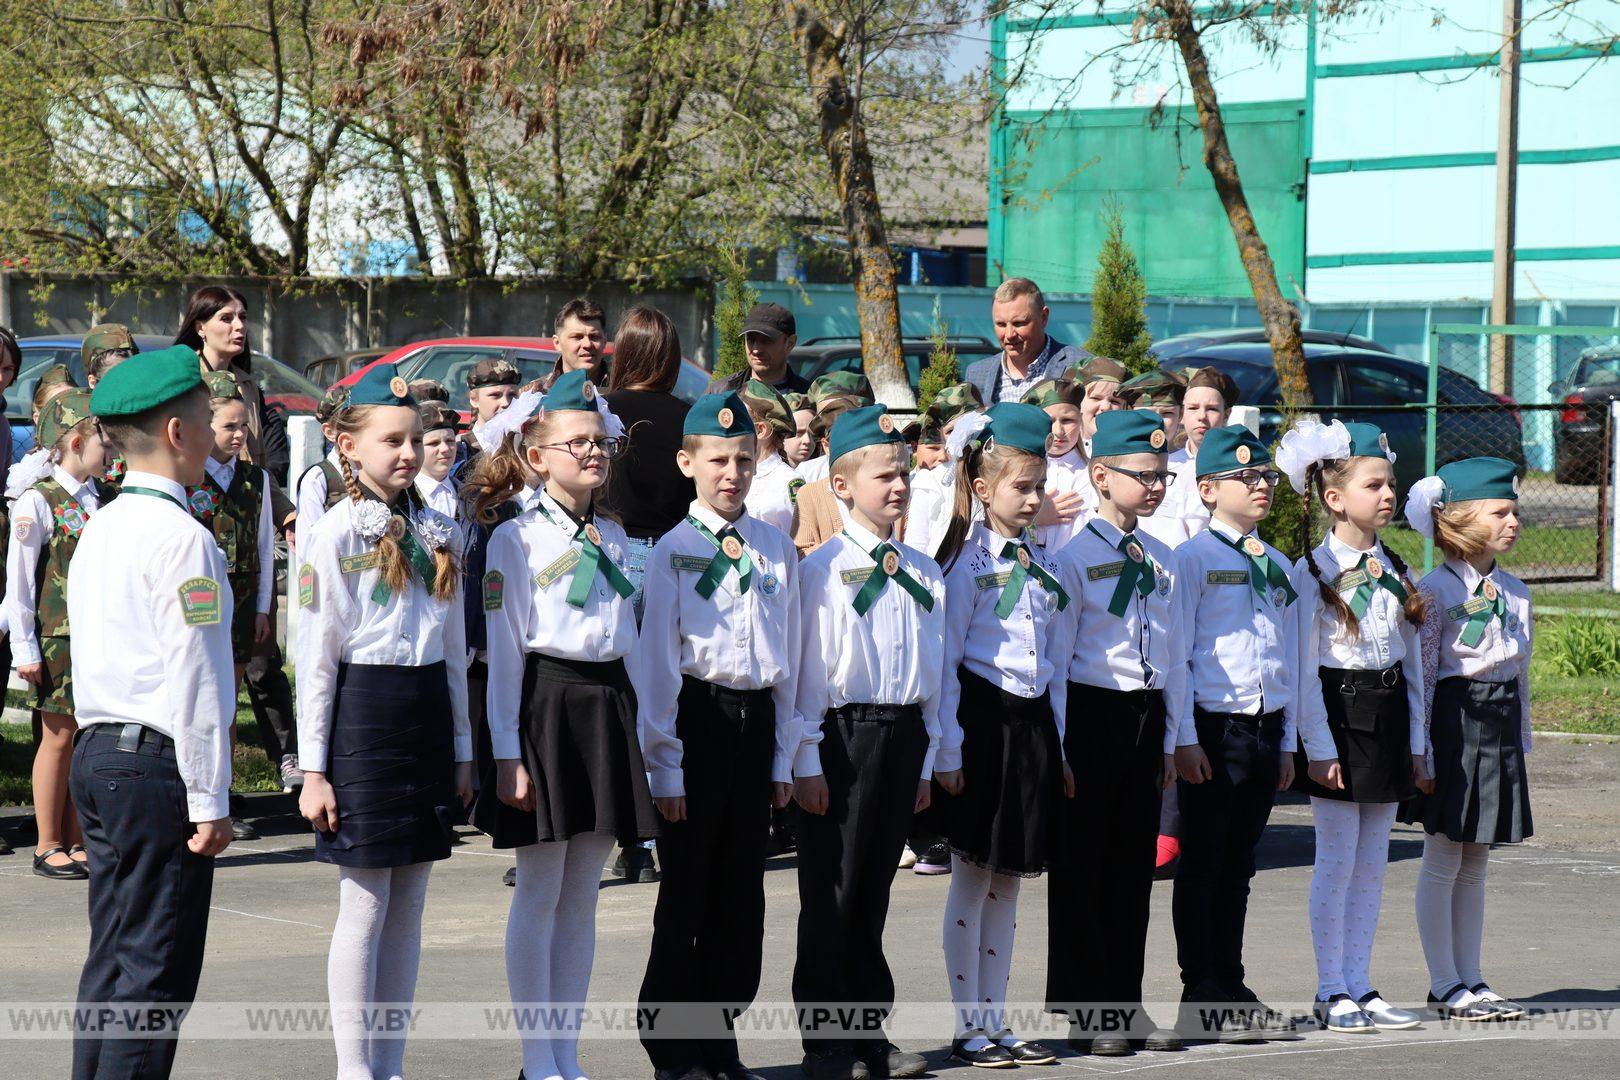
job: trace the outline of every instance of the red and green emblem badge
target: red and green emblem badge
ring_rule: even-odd
[[[75,504],[64,504],[56,507],[53,512],[54,521],[58,530],[65,538],[77,538],[82,532],[87,520],[87,516],[80,507]]]
[[[189,626],[220,624],[222,617],[222,599],[220,584],[209,577],[197,577],[188,580],[180,586],[179,594],[184,622]]]
[[[105,473],[103,478],[107,483],[121,484],[127,470],[127,464],[122,454],[114,456]]]
[[[483,608],[487,612],[496,612],[502,610],[504,595],[504,574],[498,570],[493,570],[486,573],[483,578],[482,585]]]
[[[298,577],[299,605],[306,608],[313,605],[316,577],[314,569],[310,563],[304,563],[300,568]]]
[[[210,521],[220,508],[221,500],[219,496],[211,486],[204,484],[188,489],[188,502],[194,517],[205,522]]]

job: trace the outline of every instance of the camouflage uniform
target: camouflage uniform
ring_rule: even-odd
[[[36,632],[41,654],[42,676],[35,705],[39,710],[73,716],[66,588],[68,568],[88,515],[67,490],[52,477],[37,482],[32,488],[43,496],[51,512],[52,526],[49,539],[41,548],[35,574],[36,588],[35,604]],[[115,491],[93,480],[103,507],[114,497]]]
[[[234,604],[231,636],[234,662],[246,664],[253,653],[259,574],[259,528],[263,499],[267,496],[263,486],[264,470],[238,462],[229,489],[222,491],[211,476],[205,476],[203,483],[187,490],[193,516],[213,533],[225,555]]]

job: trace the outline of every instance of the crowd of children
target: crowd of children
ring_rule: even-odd
[[[1309,905],[1320,1025],[1335,1032],[1406,1030],[1422,1020],[1375,990],[1370,971],[1391,828],[1398,816],[1426,831],[1416,910],[1436,1010],[1464,1021],[1519,1016],[1479,970],[1488,846],[1528,838],[1530,594],[1496,563],[1518,536],[1515,467],[1494,457],[1451,463],[1407,493],[1406,519],[1446,556],[1420,583],[1378,537],[1399,509],[1388,439],[1370,423],[1300,423],[1273,450],[1229,418],[1237,391],[1217,369],[1130,377],[1112,360],[1094,359],[990,407],[968,382],[943,389],[907,435],[858,374],[824,375],[802,396],[754,379],[704,395],[686,412],[675,463],[696,492],[685,519],[652,546],[638,586],[626,572],[627,535],[600,499],[627,435],[585,369],[526,386],[506,361],[481,362],[467,380],[472,432],[437,392],[379,364],[319,408],[330,453],[297,481],[296,572],[299,808],[316,830],[315,859],[338,867],[337,914],[327,969],[340,1079],[402,1076],[405,1040],[372,1036],[369,1017],[413,1000],[429,874],[467,820],[517,859],[504,960],[513,1002],[581,1006],[591,981],[598,881],[612,847],[656,840],[662,874],[640,1000],[662,1018],[642,1039],[658,1080],[751,1080],[730,1025],[761,982],[767,845],[791,804],[800,906],[792,984],[810,1077],[918,1076],[928,1065],[883,1034],[896,987],[882,944],[892,880],[908,849],[939,845],[951,877],[942,917],[942,975],[954,1006],[951,1058],[990,1069],[1050,1064],[1055,1051],[1010,1029],[1005,1008],[1021,883],[1050,873],[1045,1008],[1068,1017],[1070,1041],[1100,1056],[1180,1049],[1185,1038],[1256,1041],[1298,1038],[1293,1019],[1261,1002],[1243,964],[1254,855],[1280,789],[1309,794],[1317,838]],[[64,386],[40,405],[38,452],[14,467],[5,613],[16,670],[35,689],[44,731],[34,771],[43,876],[90,878],[92,939],[80,1000],[190,1000],[200,968],[212,859],[227,841],[233,692],[249,653],[272,632],[271,477],[241,456],[248,418],[237,374],[200,371],[196,353],[182,345],[100,366],[94,392]],[[1184,1004],[1162,1027],[1142,1006],[1150,892],[1169,795],[1179,804],[1173,919]],[[1283,476],[1331,526],[1298,564],[1258,536]],[[577,1030],[564,1023],[521,1031],[522,1077],[581,1078]],[[78,1042],[75,1066],[154,1053],[147,1033]],[[117,482],[103,479],[115,448],[127,463]]]

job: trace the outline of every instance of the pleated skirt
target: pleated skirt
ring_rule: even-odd
[[[1459,843],[1517,843],[1533,835],[1530,799],[1521,738],[1521,706],[1517,681],[1489,682],[1454,677],[1441,680],[1435,689],[1430,736],[1433,745],[1435,791],[1429,795],[1419,794],[1401,805],[1400,821],[1421,825],[1429,834],[1439,834]]]

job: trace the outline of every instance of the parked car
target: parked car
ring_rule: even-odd
[[[329,386],[345,376],[363,367],[369,363],[393,351],[393,347],[363,349],[321,357],[304,365],[303,375],[318,386]]]
[[[1185,366],[1184,356],[1212,346],[1238,344],[1268,344],[1265,330],[1260,327],[1195,332],[1166,338],[1153,343],[1150,350],[1163,366],[1175,368]],[[1336,345],[1347,348],[1393,354],[1391,350],[1371,339],[1351,334],[1314,329],[1301,330],[1301,340],[1306,344]]]
[[[1620,347],[1603,346],[1584,349],[1568,379],[1548,387],[1554,399],[1561,402],[1560,421],[1555,431],[1555,478],[1558,483],[1589,484],[1599,482],[1604,451],[1605,416],[1612,401],[1620,397]]]
[[[86,384],[81,351],[83,334],[30,337],[19,339],[22,361],[17,378],[5,396],[6,414],[13,427],[14,461],[34,446],[32,398],[39,379],[46,369],[58,363],[66,363],[75,381],[80,387]],[[252,359],[253,373],[263,388],[267,401],[289,415],[313,415],[323,390],[286,365],[263,353],[255,352]],[[136,334],[133,339],[142,351],[161,349],[173,344],[172,336]]]
[[[1306,343],[1307,376],[1318,413],[1323,419],[1364,420],[1378,424],[1386,433],[1397,458],[1394,469],[1401,496],[1425,474],[1425,410],[1404,408],[1427,400],[1428,372],[1426,366],[1388,353],[1328,344]],[[1438,411],[1436,431],[1436,465],[1487,454],[1506,458],[1525,468],[1521,425],[1512,400],[1492,394],[1461,374],[1441,368],[1437,386],[1439,404],[1470,407]],[[1232,377],[1238,388],[1238,402],[1261,407],[1260,437],[1269,444],[1280,438],[1280,391],[1269,346],[1263,343],[1213,345],[1178,356],[1176,366],[1214,366]]]
[[[336,381],[338,385],[351,386],[371,367],[381,363],[394,363],[406,380],[435,379],[450,389],[452,403],[460,407],[466,403],[466,378],[481,360],[505,358],[519,368],[523,382],[550,375],[560,354],[552,337],[469,337],[423,341],[393,349]],[[691,403],[703,394],[709,382],[710,373],[684,357],[673,394]],[[464,419],[469,417],[463,408]]]
[[[789,363],[793,370],[809,381],[821,375],[839,371],[861,371],[863,367],[861,344],[859,337],[817,337],[800,343],[790,352]],[[909,337],[902,339],[902,351],[909,383],[914,393],[918,390],[921,372],[927,365],[934,346],[931,338]],[[965,336],[948,338],[946,343],[957,355],[960,367],[964,369],[969,362],[996,353],[999,346],[983,337]]]

